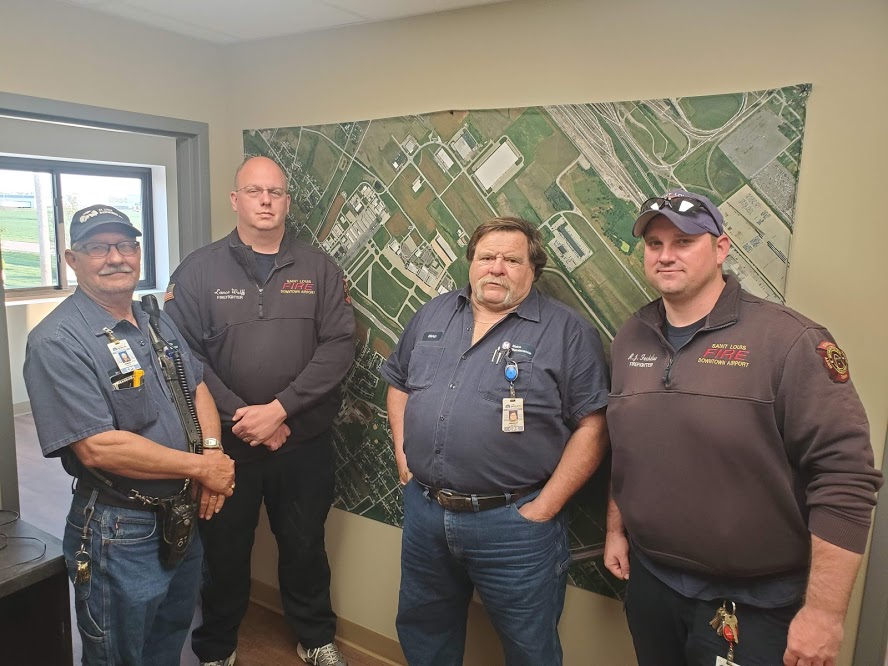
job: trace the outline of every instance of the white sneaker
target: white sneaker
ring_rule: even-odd
[[[305,649],[300,642],[297,646],[297,654],[305,663],[314,666],[347,666],[347,662],[336,645],[332,642],[328,644],[317,648]]]
[[[222,660],[218,660],[207,662],[200,662],[200,666],[234,666],[236,659],[236,650],[227,658]]]

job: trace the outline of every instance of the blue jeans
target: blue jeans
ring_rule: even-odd
[[[94,503],[87,540],[91,574],[88,582],[74,584],[76,618],[83,645],[83,665],[170,666],[178,664],[196,606],[201,574],[203,550],[196,531],[186,556],[172,569],[164,568],[159,559],[158,513]],[[74,496],[67,520],[63,542],[64,556],[72,583],[76,573],[75,555],[81,546],[83,528],[91,499]]]
[[[535,498],[538,493],[534,493],[508,506],[475,513],[459,513],[446,510],[436,503],[414,479],[404,487],[404,525],[402,541],[402,566],[397,628],[401,646],[409,664],[417,666],[462,666],[465,643],[467,614],[473,588],[477,591],[502,642],[507,666],[559,666],[562,662],[562,652],[557,626],[563,608],[569,557],[565,515],[561,514],[551,521],[540,523],[529,521],[519,514],[518,507]]]

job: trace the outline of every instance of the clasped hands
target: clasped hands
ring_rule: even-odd
[[[254,405],[242,407],[236,410],[232,419],[234,423],[232,430],[233,434],[253,447],[263,445],[272,451],[276,450],[281,447],[291,433],[290,429],[284,422],[287,416],[286,412],[280,402],[276,399],[265,405]]]

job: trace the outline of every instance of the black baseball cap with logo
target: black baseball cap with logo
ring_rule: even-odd
[[[125,214],[112,206],[101,204],[97,204],[79,210],[73,215],[70,226],[70,237],[72,245],[94,233],[99,229],[107,226],[111,230],[117,230],[130,234],[134,237],[142,235]]]

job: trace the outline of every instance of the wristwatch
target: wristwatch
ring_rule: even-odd
[[[218,450],[224,452],[223,448],[220,441],[216,438],[208,437],[203,440],[203,450]]]

